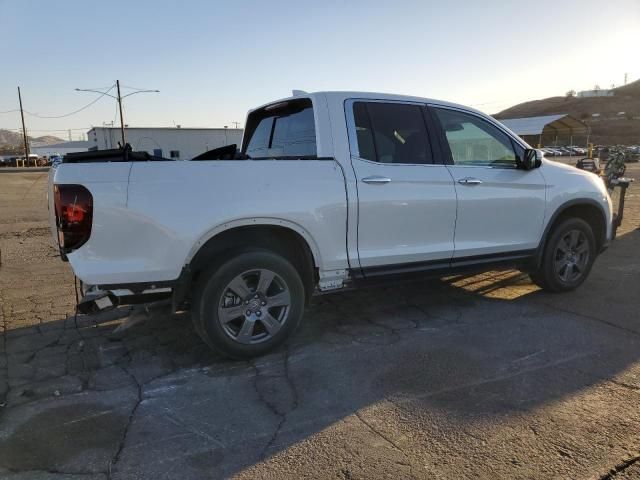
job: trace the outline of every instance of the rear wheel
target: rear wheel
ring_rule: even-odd
[[[551,233],[545,248],[539,269],[531,275],[532,281],[545,290],[556,292],[570,291],[582,284],[588,275],[595,259],[596,253],[595,237],[591,228],[584,220],[577,218],[572,218],[564,221],[555,227]]]
[[[298,326],[302,317],[305,301],[305,290],[299,273],[288,260],[279,255],[266,251],[253,251],[240,254],[202,274],[196,289],[192,314],[196,331],[210,347],[226,356],[234,358],[246,358],[261,355],[281,344]]]

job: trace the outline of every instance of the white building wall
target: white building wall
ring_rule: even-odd
[[[234,143],[240,146],[243,129],[202,129],[180,128],[125,128],[126,141],[131,144],[133,151],[144,151],[154,155],[156,150],[161,150],[161,155],[167,158],[171,158],[171,151],[179,152],[179,160],[189,160],[203,152]],[[121,133],[119,128],[105,127],[95,127],[88,132],[89,141],[91,148],[101,150],[118,148],[118,143],[121,139]]]

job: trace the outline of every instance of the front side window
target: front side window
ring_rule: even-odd
[[[417,164],[434,163],[421,106],[417,105],[394,103],[372,102],[353,102],[354,121],[359,157],[365,159],[382,163]]]
[[[476,116],[453,110],[436,108],[436,113],[445,134],[451,153],[454,165],[485,166],[515,168],[517,164],[517,155],[512,141],[506,134],[488,122]],[[523,154],[518,150],[519,155]]]
[[[315,158],[317,154],[315,126],[312,102],[308,99],[284,101],[279,104],[271,105],[251,113],[247,121],[245,145],[243,151],[249,158],[273,158],[294,157]]]

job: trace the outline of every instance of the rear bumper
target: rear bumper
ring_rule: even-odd
[[[121,284],[87,285],[82,285],[83,298],[78,305],[78,309],[83,313],[94,313],[119,306],[149,303],[172,297],[173,311],[186,308],[190,300],[191,278],[190,268],[184,267],[178,279],[170,281]],[[110,301],[99,300],[106,298]]]
[[[91,314],[109,310],[119,306],[149,303],[169,298],[173,293],[172,287],[151,288],[147,288],[143,290],[132,290],[123,285],[119,288],[110,289],[106,289],[95,286],[91,286],[84,294],[77,306],[79,312],[86,314]]]

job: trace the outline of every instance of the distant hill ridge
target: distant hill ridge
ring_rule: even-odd
[[[526,102],[513,106],[494,115],[498,119],[516,118],[557,114],[568,114],[585,122],[591,127],[592,139],[595,143],[606,144],[640,144],[640,79],[629,84],[613,89],[614,95],[609,97],[574,97],[560,96]],[[596,118],[592,114],[599,114]]]
[[[13,147],[23,145],[23,137],[21,133],[8,130],[4,129],[0,129],[0,146],[9,146]],[[29,136],[30,143],[51,144],[59,143],[64,142],[64,140],[54,136],[48,135],[44,135],[46,136],[34,137]]]

